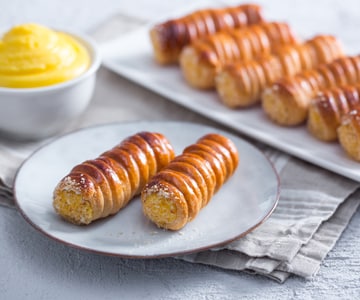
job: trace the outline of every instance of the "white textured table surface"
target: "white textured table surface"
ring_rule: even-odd
[[[43,236],[26,223],[17,211],[0,206],[0,299],[184,299],[360,299],[360,212],[356,213],[343,235],[325,260],[317,276],[311,280],[305,280],[293,277],[281,285],[265,278],[251,276],[243,273],[226,271],[200,265],[195,265],[173,259],[145,260],[132,260],[101,256],[66,247]],[[114,0],[91,1],[87,0],[67,1],[16,0],[8,1],[0,0],[0,27],[7,27],[17,23],[33,21],[57,27],[68,28],[90,32],[119,12],[151,19],[161,16],[186,4],[186,0],[156,1],[134,0],[130,1]],[[318,33],[332,33],[338,35],[351,51],[360,53],[360,5],[357,0],[329,1],[287,1],[273,0],[256,2],[264,4],[264,8],[280,18],[294,23],[298,32],[307,34],[316,27]],[[137,87],[124,79],[115,77],[106,70],[101,70],[100,76],[131,86],[129,90],[137,96]],[[237,3],[234,1],[221,1],[225,3]]]

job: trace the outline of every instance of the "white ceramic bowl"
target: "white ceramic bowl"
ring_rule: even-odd
[[[35,88],[4,88],[0,87],[0,136],[5,136],[12,139],[31,140],[37,140],[49,137],[65,129],[72,122],[82,114],[89,104],[93,94],[96,78],[96,74],[101,62],[100,54],[98,48],[92,39],[82,34],[75,34],[67,32],[87,48],[91,57],[91,64],[87,71],[78,77],[68,81],[50,86]]]

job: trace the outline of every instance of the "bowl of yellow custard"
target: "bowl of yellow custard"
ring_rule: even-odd
[[[99,51],[93,40],[86,35],[54,30],[38,24],[31,23],[14,26],[0,36],[0,136],[6,136],[10,138],[34,140],[49,137],[62,131],[79,117],[85,110],[92,99],[96,78],[96,74],[101,62]]]

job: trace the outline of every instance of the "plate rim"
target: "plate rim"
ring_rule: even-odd
[[[217,128],[213,126],[206,125],[199,123],[183,121],[159,121],[138,120],[136,121],[118,121],[92,125],[75,129],[55,137],[40,146],[25,159],[17,170],[14,179],[13,191],[15,206],[27,223],[43,235],[50,239],[68,247],[94,254],[131,259],[154,259],[180,256],[197,253],[226,245],[234,241],[247,235],[265,222],[272,214],[276,208],[279,202],[281,190],[281,182],[280,177],[272,161],[267,157],[263,151],[250,142],[245,139],[225,130]],[[205,246],[194,248],[188,250],[174,251],[170,253],[144,255],[136,254],[130,254],[118,253],[102,250],[94,249],[76,244],[57,237],[42,228],[27,215],[19,202],[17,194],[17,183],[19,175],[22,171],[23,167],[28,164],[35,155],[43,149],[51,145],[61,139],[79,132],[83,132],[101,127],[121,126],[123,124],[137,124],[135,123],[144,124],[150,123],[167,124],[187,124],[215,130],[221,132],[234,136],[258,151],[263,157],[268,164],[276,178],[276,193],[272,205],[259,221],[245,231],[235,236],[222,241],[214,243],[210,243]]]

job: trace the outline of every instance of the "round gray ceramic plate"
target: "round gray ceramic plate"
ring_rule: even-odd
[[[272,165],[260,151],[246,141],[236,136],[214,128],[190,123],[176,122],[131,122],[102,125],[81,130],[62,136],[36,151],[20,168],[16,177],[14,188],[17,206],[27,221],[45,235],[70,246],[99,253],[124,257],[145,258],[172,256],[195,252],[223,245],[247,234],[267,219],[277,204],[279,196],[279,179]],[[212,132],[220,133],[232,139],[238,149],[240,156],[240,163],[235,173],[212,199],[206,207],[202,209],[196,218],[179,231],[167,231],[158,228],[143,215],[139,197],[132,200],[129,205],[114,216],[95,222],[87,226],[78,226],[65,222],[55,212],[52,206],[52,193],[59,180],[68,173],[73,166],[87,159],[95,158],[101,153],[119,143],[122,139],[140,131],[155,131],[164,134],[172,144],[177,154],[181,153],[185,146],[193,143],[203,135]]]

